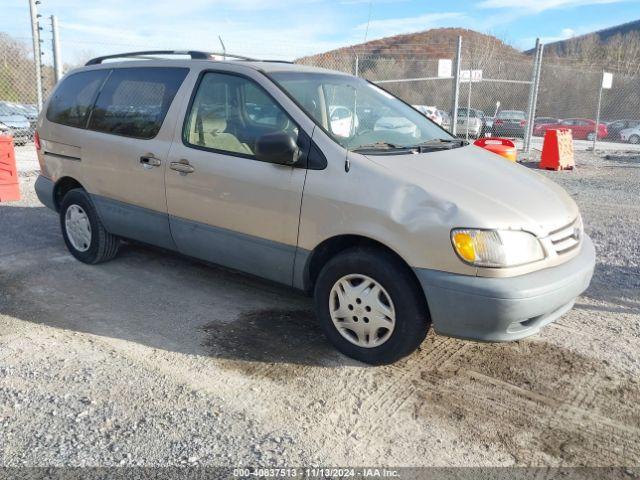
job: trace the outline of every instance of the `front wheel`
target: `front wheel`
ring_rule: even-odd
[[[640,142],[640,136],[636,135],[631,135],[629,138],[629,142],[632,144],[639,144]]]
[[[589,141],[593,141],[595,138],[595,134],[592,132],[587,135],[587,140]]]
[[[410,269],[394,256],[381,250],[365,248],[354,248],[339,254],[328,262],[319,274],[314,291],[315,312],[321,327],[329,340],[342,353],[363,362],[376,365],[392,363],[416,350],[426,336],[430,323],[430,319],[425,299]]]
[[[106,231],[91,200],[86,192],[82,189],[73,189],[66,194],[61,202],[60,213],[60,220],[63,237],[66,245],[71,254],[82,263],[95,264],[111,260],[117,253],[120,242],[118,238]]]

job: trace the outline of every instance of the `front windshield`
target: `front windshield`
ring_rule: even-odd
[[[389,147],[410,147],[437,140],[453,140],[452,136],[423,115],[384,90],[359,78],[340,74],[299,72],[275,72],[270,76],[299,103],[313,119],[341,145],[350,150],[354,150],[382,145]]]

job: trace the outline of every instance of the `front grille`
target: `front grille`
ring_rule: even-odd
[[[549,237],[556,253],[556,254],[561,255],[570,252],[579,246],[581,242],[583,232],[581,223],[578,218],[567,225],[550,233]]]

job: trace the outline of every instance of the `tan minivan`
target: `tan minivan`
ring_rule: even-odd
[[[286,284],[313,294],[317,318],[330,341],[343,353],[371,364],[390,363],[414,351],[424,339],[431,324],[438,334],[485,341],[508,341],[531,335],[572,308],[575,300],[589,285],[595,262],[594,246],[584,232],[578,207],[562,188],[534,172],[456,138],[393,95],[364,79],[336,72],[281,62],[257,61],[239,57],[222,61],[202,52],[155,51],[98,58],[66,75],[49,98],[38,122],[36,143],[41,172],[35,187],[42,203],[59,213],[64,240],[71,254],[84,263],[95,264],[115,257],[122,238],[148,243]],[[160,59],[178,53],[191,59]]]

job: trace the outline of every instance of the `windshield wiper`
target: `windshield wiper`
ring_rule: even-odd
[[[415,145],[412,147],[418,149],[420,153],[437,150],[450,149],[463,147],[469,143],[462,139],[448,139],[436,138]]]
[[[397,145],[392,143],[386,142],[377,142],[370,144],[361,145],[356,148],[350,151],[371,150],[413,150],[417,148],[416,146],[407,146]]]
[[[351,150],[355,152],[360,151],[374,150],[393,151],[409,151],[421,153],[438,150],[457,148],[467,145],[466,141],[462,139],[445,139],[437,138],[413,145],[399,145],[382,141],[363,145]]]

